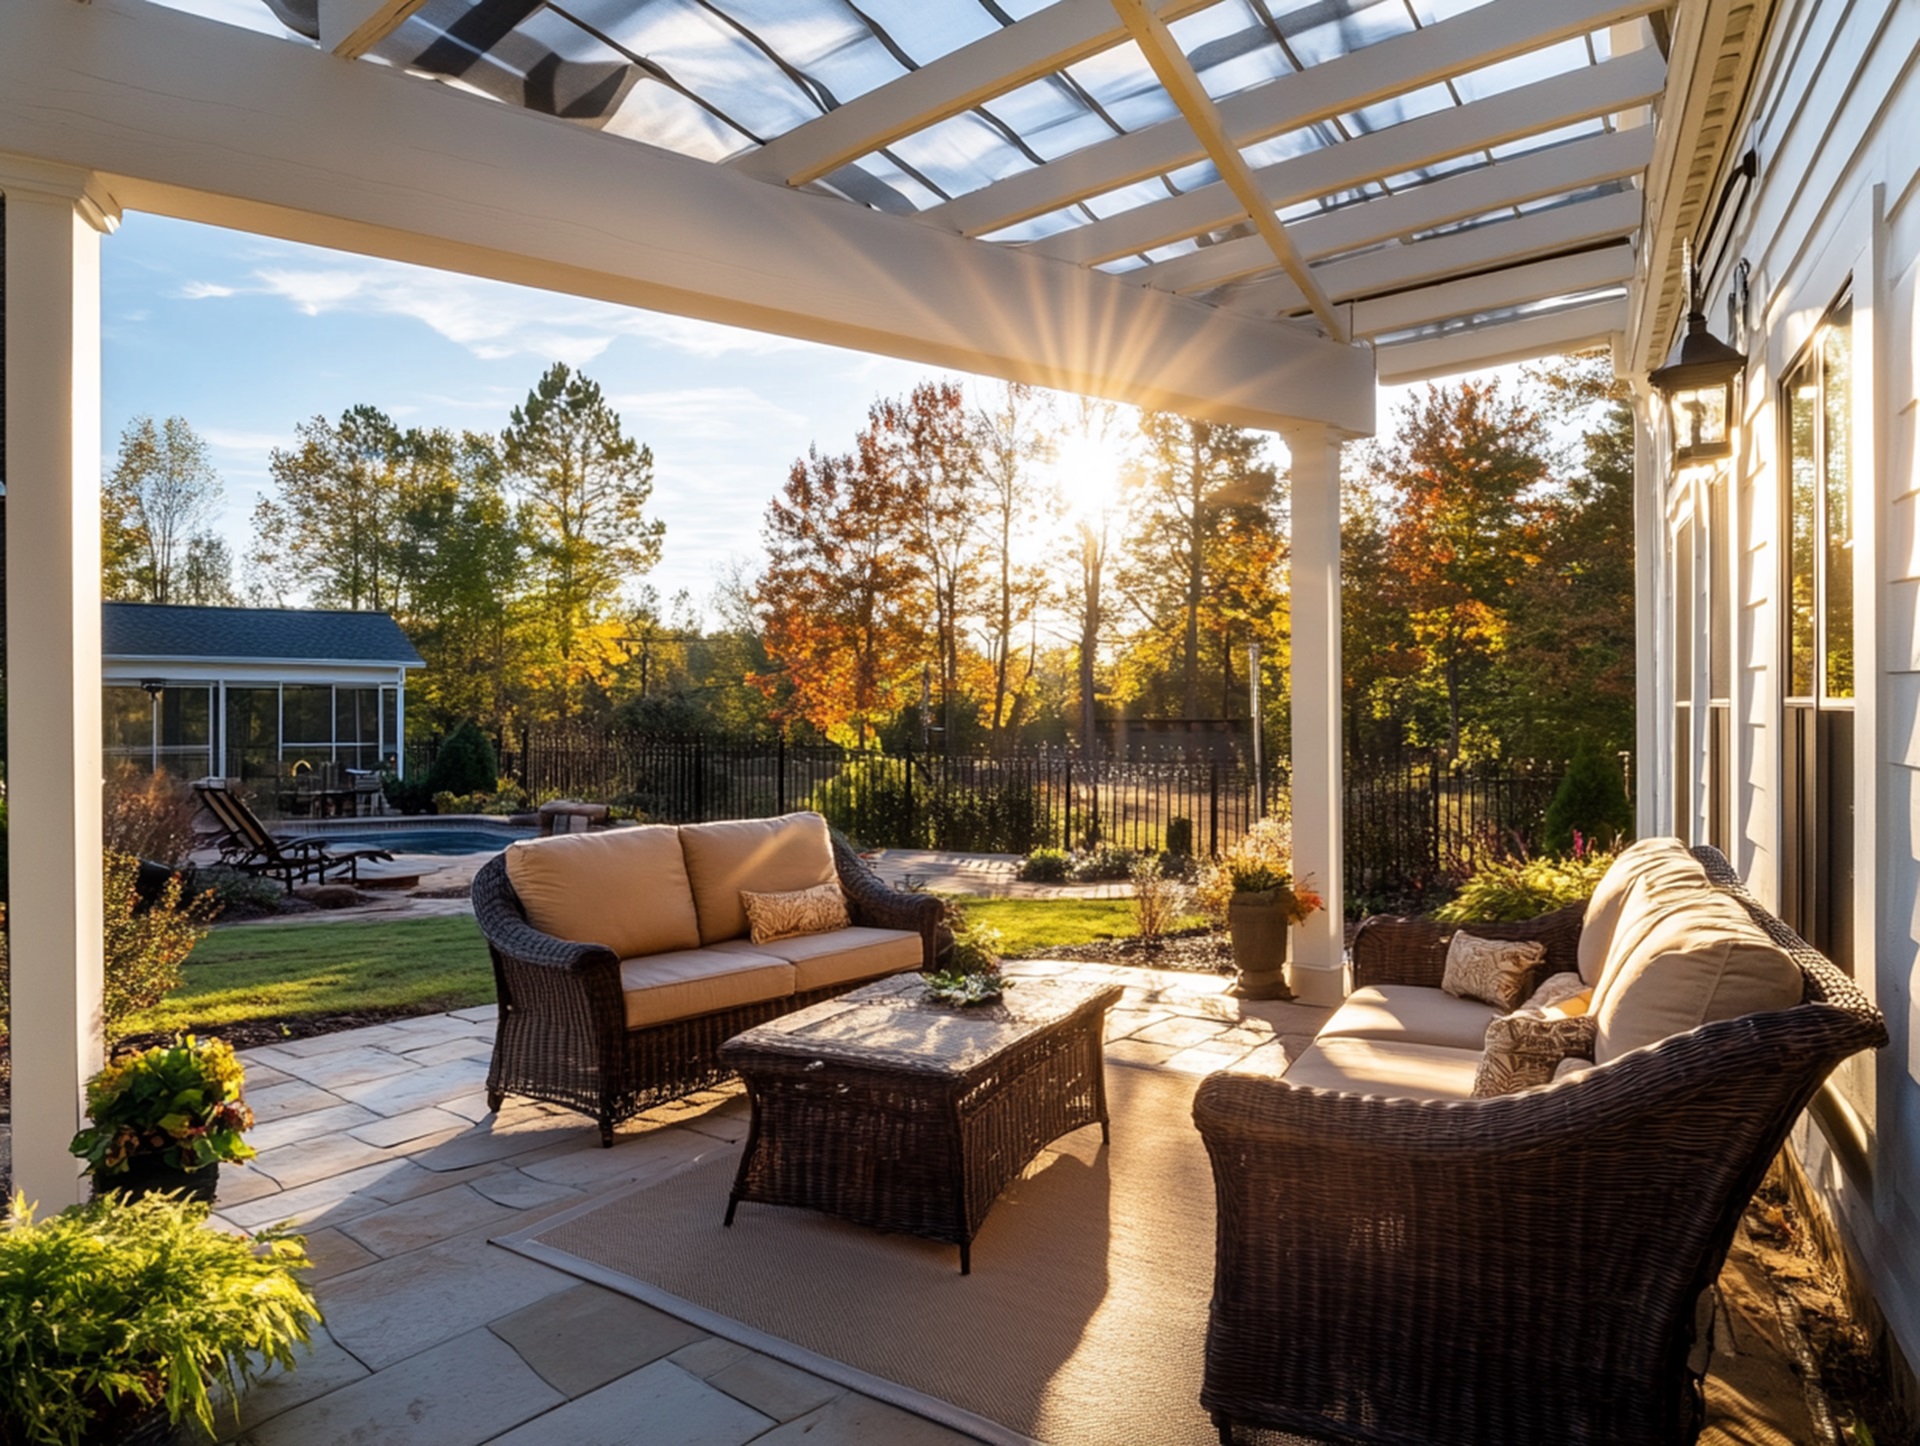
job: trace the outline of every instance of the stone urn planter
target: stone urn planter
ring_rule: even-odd
[[[1293,997],[1283,974],[1291,956],[1293,911],[1291,891],[1278,889],[1234,893],[1229,906],[1229,928],[1237,979],[1227,992],[1232,997],[1256,1000],[1287,1000]]]

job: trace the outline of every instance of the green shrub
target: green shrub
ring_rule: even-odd
[[[19,1446],[79,1446],[105,1418],[122,1420],[144,1408],[162,1404],[176,1425],[191,1415],[210,1436],[216,1428],[210,1390],[222,1385],[236,1402],[247,1384],[275,1366],[293,1369],[295,1344],[306,1343],[319,1314],[312,1292],[296,1274],[309,1266],[302,1241],[276,1232],[240,1237],[206,1226],[207,1207],[162,1195],[129,1202],[117,1194],[35,1224],[22,1196],[0,1226],[0,1437]]]
[[[433,807],[433,790],[424,779],[403,779],[393,774],[386,774],[383,779],[383,791],[389,804],[405,815],[417,815],[431,812]]]
[[[1165,853],[1182,858],[1191,858],[1194,852],[1193,843],[1194,828],[1192,819],[1176,815],[1168,820],[1165,833]]]
[[[451,793],[465,795],[490,792],[495,788],[499,775],[498,761],[492,742],[475,722],[468,721],[457,728],[442,741],[425,781],[429,794]]]
[[[1578,748],[1548,808],[1545,823],[1545,845],[1548,852],[1564,854],[1574,850],[1576,833],[1587,843],[1603,848],[1615,847],[1631,839],[1632,812],[1617,761],[1584,742]]]
[[[1128,879],[1139,856],[1137,851],[1102,842],[1084,851],[1075,852],[1069,877],[1075,882],[1108,882]]]
[[[1174,871],[1169,870],[1161,856],[1144,854],[1136,858],[1130,873],[1135,889],[1133,902],[1137,935],[1143,940],[1156,941],[1164,936],[1177,918],[1186,912],[1191,892]]]
[[[176,868],[185,863],[194,845],[193,823],[198,810],[187,789],[163,770],[149,772],[124,762],[106,775],[103,791],[104,812],[103,843],[109,849]]]
[[[1042,846],[1028,854],[1017,875],[1022,881],[1037,882],[1060,882],[1067,879],[1072,860],[1066,850]]]
[[[1519,922],[1589,899],[1615,855],[1597,850],[1574,856],[1501,861],[1483,866],[1470,877],[1452,902],[1436,910],[1433,917],[1448,923]]]
[[[283,887],[273,879],[228,869],[213,868],[199,871],[195,879],[213,896],[214,918],[232,914],[247,915],[278,912],[285,895]]]
[[[108,1037],[115,1037],[123,1020],[156,1004],[181,982],[181,965],[203,939],[217,906],[210,892],[185,899],[179,876],[170,878],[158,897],[141,910],[136,885],[139,861],[130,855],[107,851],[104,860],[104,1018]]]
[[[869,847],[914,847],[919,843],[912,830],[912,798],[905,761],[871,754],[846,762],[836,774],[815,787],[804,806],[821,814],[833,828]]]
[[[199,1041],[189,1036],[175,1044],[159,1046],[109,1062],[87,1085],[89,1124],[74,1137],[70,1149],[83,1160],[97,1187],[111,1187],[140,1160],[157,1156],[165,1166],[185,1172],[254,1157],[255,1151],[240,1138],[254,1119],[241,1097],[243,1071],[230,1045],[219,1039]]]

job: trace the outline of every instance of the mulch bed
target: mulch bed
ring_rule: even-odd
[[[1043,947],[1022,951],[1021,958],[1103,963],[1112,965],[1222,975],[1234,973],[1230,944],[1225,933],[1204,929],[1197,929],[1168,934],[1154,941],[1133,937],[1101,940],[1080,944]]]

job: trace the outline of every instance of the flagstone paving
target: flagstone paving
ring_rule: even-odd
[[[252,1133],[261,1153],[253,1167],[225,1170],[215,1220],[240,1229],[292,1222],[306,1236],[326,1325],[296,1371],[268,1377],[222,1423],[231,1446],[483,1446],[962,1446],[972,1438],[800,1370],[491,1243],[545,1217],[633,1183],[661,1179],[744,1136],[747,1103],[737,1088],[704,1092],[622,1126],[613,1149],[601,1149],[593,1123],[560,1109],[514,1101],[493,1117],[477,1084],[496,1017],[490,1006],[265,1047],[242,1054],[271,1118]],[[1229,1000],[1218,976],[1057,963],[1012,963],[1009,970],[1123,983],[1127,995],[1109,1017],[1109,1058],[1199,1075],[1239,1062],[1276,1070],[1308,1043],[1327,1012],[1300,1005]],[[1801,1389],[1784,1349],[1743,1332],[1737,1360],[1731,1319],[1716,1337],[1707,1444],[1813,1439],[1797,1423],[1782,1427]],[[1755,1373],[1777,1385],[1762,1408],[1732,1388]],[[1764,1304],[1765,1281],[1737,1251],[1735,1263],[1761,1282],[1733,1301]]]
[[[667,1175],[744,1137],[747,1103],[738,1088],[708,1091],[622,1126],[613,1149],[601,1149],[593,1122],[560,1109],[513,1100],[495,1118],[480,1093],[496,1012],[488,1006],[243,1051],[262,1123],[251,1136],[261,1153],[250,1167],[225,1170],[215,1219],[244,1230],[291,1222],[307,1236],[326,1327],[299,1369],[255,1388],[223,1439],[248,1446],[324,1446],[352,1442],[588,1446],[645,1440],[649,1446],[954,1446],[972,1439],[692,1327],[666,1314],[503,1249],[490,1241],[596,1195]],[[1129,992],[1109,1021],[1114,1055],[1203,1073],[1256,1054],[1302,1047],[1326,1014],[1303,1006],[1223,1002],[1220,977],[1102,967],[1014,963],[1011,970],[1120,981]]]

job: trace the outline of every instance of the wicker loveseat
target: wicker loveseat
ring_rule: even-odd
[[[816,813],[783,818],[568,834],[517,843],[477,872],[472,888],[476,917],[493,959],[500,1018],[487,1085],[490,1109],[498,1110],[508,1094],[559,1104],[594,1117],[608,1146],[617,1124],[648,1108],[732,1077],[717,1055],[721,1042],[754,1025],[842,993],[878,976],[931,966],[940,940],[942,904],[931,896],[891,890]],[[787,892],[838,880],[853,927],[760,943],[751,942],[740,891]]]
[[[1217,1194],[1217,1259],[1201,1400],[1229,1442],[1236,1422],[1338,1443],[1692,1443],[1702,1424],[1703,1320],[1740,1215],[1791,1127],[1837,1062],[1888,1040],[1883,1020],[1852,982],[1747,894],[1718,851],[1696,848],[1697,878],[1679,880],[1669,856],[1663,882],[1608,889],[1609,899],[1514,926],[1470,926],[1473,933],[1546,942],[1548,971],[1586,967],[1597,1016],[1624,983],[1727,958],[1719,942],[1693,931],[1695,953],[1649,954],[1647,938],[1692,916],[1724,920],[1729,901],[1760,931],[1749,952],[1776,948],[1799,972],[1798,1002],[1706,1021],[1651,1042],[1564,1063],[1551,1083],[1492,1098],[1467,1098],[1477,1060],[1459,1045],[1476,1015],[1439,989],[1451,928],[1423,919],[1374,919],[1361,926],[1353,944],[1355,994],[1283,1078],[1218,1073],[1201,1084],[1193,1111],[1212,1158]],[[1635,845],[1642,861],[1662,847]]]

